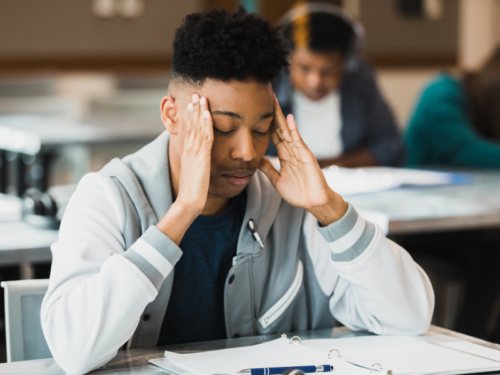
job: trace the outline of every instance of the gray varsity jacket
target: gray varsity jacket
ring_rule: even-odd
[[[404,249],[386,238],[378,227],[359,216],[351,205],[343,219],[321,229],[312,215],[285,202],[262,173],[258,170],[247,187],[247,202],[244,223],[240,231],[236,257],[226,280],[224,300],[227,337],[234,337],[333,327],[341,323],[353,329],[364,329],[380,334],[420,334],[427,330],[432,315],[434,300],[431,284],[425,274]],[[168,155],[169,136],[166,132],[136,153],[121,160],[115,159],[99,172],[84,177],[69,204],[62,222],[60,238],[52,247],[54,258],[49,288],[42,307],[42,324],[47,341],[56,361],[70,374],[85,372],[103,365],[126,343],[128,348],[155,346],[169,301],[170,292],[175,278],[175,264],[182,256],[182,250],[154,226],[172,204]],[[252,218],[263,243],[263,248],[253,237],[246,225]]]

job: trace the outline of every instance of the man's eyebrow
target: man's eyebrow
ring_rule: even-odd
[[[231,117],[237,119],[242,120],[243,118],[242,116],[234,112],[222,110],[214,110],[216,111],[212,111],[212,115],[223,115]]]
[[[212,112],[212,115],[222,115],[229,116],[229,117],[241,120],[244,118],[241,115],[231,111],[221,110],[216,110]],[[265,114],[260,117],[259,121],[272,117],[273,117],[274,113],[272,112],[270,112]]]
[[[263,115],[260,117],[260,121],[274,116],[274,113],[272,112],[268,112],[270,113],[267,113]]]

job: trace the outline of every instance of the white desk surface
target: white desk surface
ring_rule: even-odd
[[[158,347],[130,350],[120,350],[116,356],[105,366],[90,373],[93,374],[113,374],[117,375],[136,374],[169,374],[168,372],[149,363],[149,359],[162,358],[165,350],[181,353],[200,352],[211,350],[223,349],[254,345],[270,341],[279,338],[282,334],[265,335],[187,344],[174,345],[166,347]],[[0,364],[0,374],[27,374],[64,375],[65,373],[52,358]],[[440,342],[450,342],[463,340],[496,350],[500,349],[499,345],[491,343],[432,325],[425,336],[432,336],[439,335]],[[353,332],[344,326],[331,329],[326,329],[296,333],[287,333],[288,337],[292,337],[296,334],[305,340],[312,339],[350,337],[368,334],[364,332]]]

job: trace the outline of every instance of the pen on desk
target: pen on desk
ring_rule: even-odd
[[[257,368],[240,370],[239,373],[254,375],[276,375],[281,374],[285,371],[290,369],[294,369],[299,370],[305,373],[328,372],[333,370],[333,366],[329,365],[321,365],[317,366],[313,365],[311,366],[297,366],[279,367],[261,368]]]

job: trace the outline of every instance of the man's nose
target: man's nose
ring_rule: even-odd
[[[248,162],[252,160],[256,157],[256,153],[254,148],[252,135],[250,131],[241,131],[239,135],[234,139],[235,143],[231,156],[234,159],[240,159],[246,162]]]

